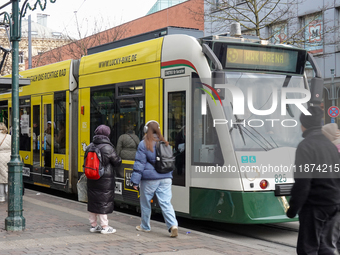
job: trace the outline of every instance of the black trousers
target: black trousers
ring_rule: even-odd
[[[322,206],[304,205],[299,214],[299,220],[300,224],[298,237],[297,250],[297,255],[329,255],[338,254],[336,246],[337,242],[339,238],[340,226],[340,218],[339,205],[331,206]]]

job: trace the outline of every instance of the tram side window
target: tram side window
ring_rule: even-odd
[[[118,138],[116,146],[117,153],[122,159],[127,160],[134,160],[137,149],[139,143],[142,138],[141,126],[143,125],[144,107],[144,102],[142,97],[135,97],[133,98],[123,98],[118,100],[118,110],[119,120],[117,130],[118,134]]]
[[[187,100],[186,95],[186,91],[176,91],[174,92],[168,92],[168,128],[167,126],[168,134],[167,140],[168,138],[169,143],[174,149],[175,165],[176,169],[173,173],[173,180],[172,185],[185,186],[186,180],[185,178],[186,174],[185,164],[186,160],[186,153],[185,146],[187,134],[186,129],[186,102]]]
[[[140,141],[143,137],[144,117],[144,81],[135,81],[132,82],[117,84],[117,92],[119,121],[119,125],[117,131],[117,152],[123,159],[130,160],[134,160],[136,150]]]
[[[56,125],[54,136],[55,136],[54,151],[56,153],[61,154],[65,154],[66,138],[66,91],[62,92],[55,93],[54,98],[54,118]]]
[[[9,131],[9,124],[8,117],[9,119],[8,112],[8,101],[0,101],[0,122],[3,122],[6,126],[8,129]]]
[[[213,120],[210,109],[207,103],[206,108],[206,115],[202,115],[202,98],[201,96],[203,92],[201,82],[199,78],[194,74],[192,81],[192,89],[193,87],[192,96],[192,114],[193,112],[192,121],[192,162],[195,164],[199,164],[222,165],[224,162],[216,130],[213,126]]]
[[[35,166],[39,166],[40,164],[40,121],[40,105],[34,105],[33,108],[33,140],[33,165]]]
[[[20,119],[20,150],[25,151],[30,151],[31,149],[31,138],[30,140],[31,134],[31,122],[30,124],[31,118],[31,112],[30,114],[31,105],[30,98],[21,98],[19,99]]]
[[[144,82],[139,81],[129,83],[119,84],[97,88],[91,88],[90,129],[91,139],[94,135],[94,131],[99,125],[104,124],[111,128],[110,141],[116,146],[116,150],[123,160],[134,160],[136,150],[140,140],[142,139],[142,129],[144,125]]]
[[[115,113],[115,91],[114,86],[110,86],[102,88],[104,87],[95,88],[91,89],[90,114],[90,135],[91,139],[93,138],[95,129],[102,124],[109,126],[111,129],[110,139],[113,144],[115,144],[115,134],[116,124],[119,119],[117,117]]]

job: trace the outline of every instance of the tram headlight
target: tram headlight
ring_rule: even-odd
[[[260,185],[261,189],[266,189],[268,186],[268,181],[266,180],[261,180]]]
[[[256,167],[251,167],[251,171],[245,171],[244,175],[245,175],[246,178],[250,181],[254,181],[255,179],[260,177],[260,172],[258,168]]]

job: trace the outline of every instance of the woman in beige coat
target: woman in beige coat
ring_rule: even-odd
[[[331,123],[324,125],[322,128],[322,133],[337,147],[339,154],[340,152],[340,130],[338,129],[338,125],[335,123]]]
[[[10,161],[11,149],[11,137],[8,133],[7,127],[4,123],[0,122],[0,202],[5,202],[5,194],[7,193],[8,185],[8,167],[7,163]]]

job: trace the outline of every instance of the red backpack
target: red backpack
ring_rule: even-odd
[[[101,153],[100,148],[96,147],[93,143],[91,143],[86,150],[86,152],[84,158],[84,162],[83,169],[85,174],[88,179],[97,180],[104,174],[104,168],[102,164],[102,157]]]

